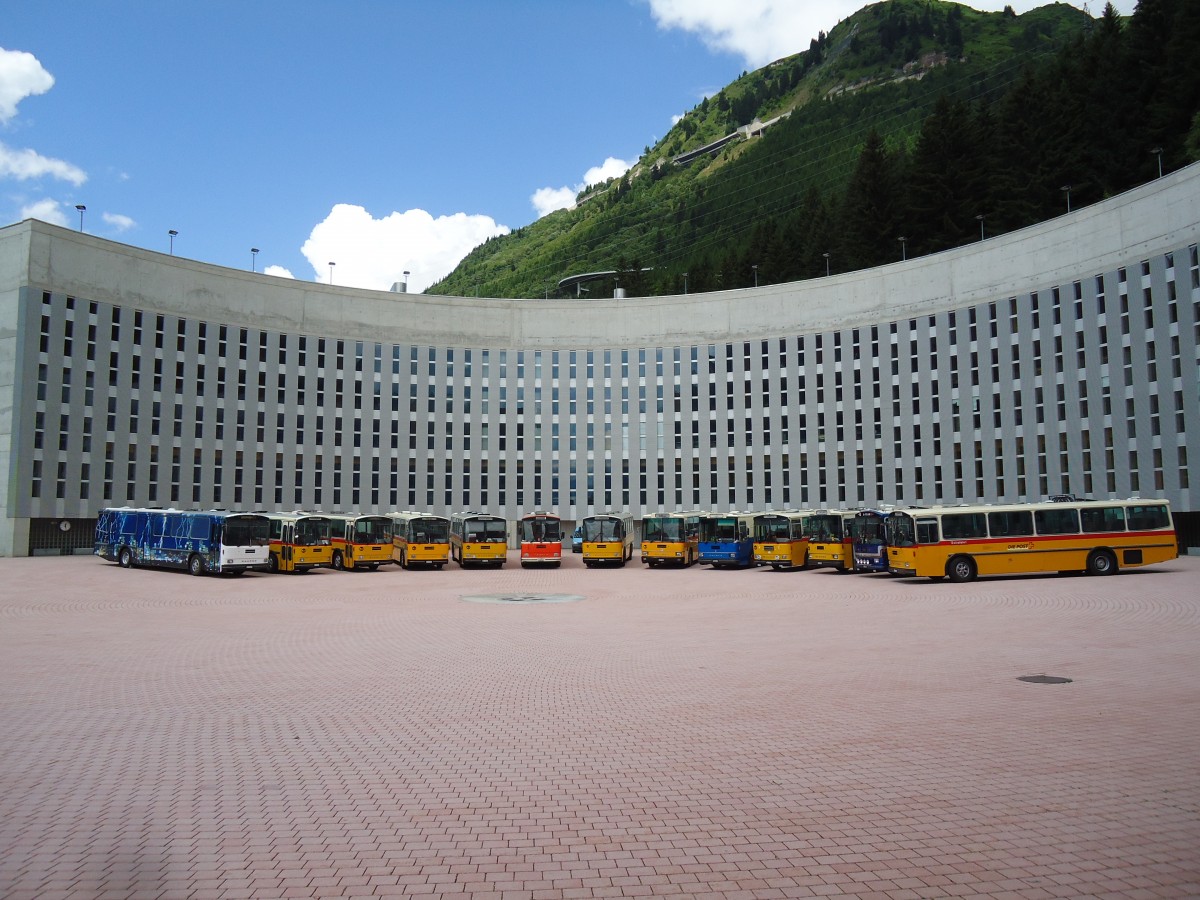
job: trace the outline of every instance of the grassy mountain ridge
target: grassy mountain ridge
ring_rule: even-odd
[[[985,213],[994,233],[1049,214],[1062,178],[1079,179],[1078,200],[1088,202],[1118,188],[1123,170],[1144,168],[1146,148],[1127,149],[1125,160],[1108,159],[1084,132],[1091,123],[1079,103],[1103,104],[1124,75],[1132,91],[1159,90],[1145,79],[1171,73],[1145,74],[1134,49],[1140,39],[1152,47],[1153,27],[1185,29],[1183,0],[1141,0],[1139,7],[1156,6],[1162,25],[1123,23],[1110,8],[1098,21],[1067,4],[1052,4],[1024,14],[979,12],[944,0],[888,0],[864,8],[812,40],[808,49],[743,75],[692,109],[623,176],[584,192],[573,209],[558,211],[475,249],[429,293],[510,297],[556,296],[558,280],[570,275],[613,269],[630,295],[682,292],[684,271],[694,291],[807,277],[885,261],[896,256],[898,235],[913,233],[912,252],[931,252],[978,235],[977,213]],[[757,120],[778,119],[758,137],[736,139],[683,165],[679,159]],[[1020,188],[1022,168],[1042,168],[1039,196],[1026,197]],[[1175,51],[1176,64],[1197,49],[1187,34]],[[1193,103],[1198,87],[1184,76],[1182,103]],[[591,285],[597,296],[611,295],[613,283]],[[1182,152],[1182,136],[1171,133],[1172,153]],[[1177,115],[1168,130],[1179,131]]]

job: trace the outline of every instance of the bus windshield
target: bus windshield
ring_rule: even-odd
[[[755,523],[757,540],[765,542],[775,542],[788,540],[791,535],[790,520],[781,516],[759,517]]]
[[[269,544],[269,520],[264,516],[248,516],[229,516],[224,520],[223,537],[223,543],[227,546],[260,546]]]
[[[808,524],[810,537],[812,541],[820,543],[835,543],[843,540],[843,521],[841,515],[818,514],[811,517]]]
[[[684,540],[684,523],[682,519],[671,517],[646,517],[644,524],[645,540],[653,542],[678,542]]]
[[[521,521],[522,532],[521,541],[526,542],[561,542],[561,533],[559,520],[548,518],[526,518]]]
[[[409,524],[409,539],[416,543],[439,543],[444,544],[448,542],[449,526],[448,520],[435,517],[413,519]]]
[[[331,535],[331,520],[319,518],[307,518],[296,521],[295,526],[295,536],[294,541],[297,546],[320,546],[329,544]]]
[[[877,542],[882,540],[884,532],[883,519],[876,515],[861,515],[854,518],[851,525],[851,532],[854,539],[860,542]]]
[[[366,517],[355,520],[354,531],[353,539],[355,543],[382,543],[390,541],[390,523],[388,519],[383,517]]]
[[[887,518],[885,525],[889,546],[903,547],[916,546],[914,520],[906,514],[895,514]]]
[[[701,526],[701,540],[707,542],[735,542],[746,536],[738,519],[731,517],[703,519]]]
[[[464,537],[469,542],[478,542],[485,543],[506,541],[506,522],[502,519],[478,519],[465,522]]]
[[[583,522],[585,542],[593,542],[622,540],[624,536],[621,519],[611,518],[602,518],[600,519],[588,519]]]

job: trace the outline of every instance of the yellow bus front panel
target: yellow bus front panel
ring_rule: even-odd
[[[754,559],[756,564],[769,565],[778,569],[805,568],[809,560],[809,545],[807,540],[794,540],[770,543],[766,542],[754,544]]]
[[[662,564],[672,564],[684,566],[689,566],[695,561],[697,553],[696,544],[684,542],[659,542],[643,541],[641,545],[641,561],[651,566]]]
[[[501,566],[506,562],[507,554],[507,544],[499,542],[475,542],[465,541],[461,544],[459,559],[460,564],[464,566],[471,564]]]

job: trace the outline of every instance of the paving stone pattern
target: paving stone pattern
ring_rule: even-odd
[[[1190,558],[1117,576],[997,579],[965,585],[819,572],[587,569],[570,553],[559,570],[431,571],[194,578],[174,571],[125,570],[92,558],[0,559],[0,898],[148,898],[431,897],[507,898],[694,897],[1028,898],[1200,896],[1200,559]],[[581,595],[572,603],[469,603],[463,595],[506,592]],[[1071,684],[1023,684],[1029,673],[1069,677]]]

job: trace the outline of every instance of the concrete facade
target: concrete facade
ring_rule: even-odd
[[[830,278],[704,295],[579,301],[467,299],[332,287],[213,266],[123,245],[32,220],[0,229],[0,505],[0,553],[22,555],[38,547],[38,528],[84,523],[109,505],[382,511],[482,509],[512,518],[538,507],[574,519],[600,509],[760,509],[1026,500],[1062,492],[1093,496],[1166,496],[1180,512],[1200,510],[1200,489],[1188,476],[1188,461],[1200,459],[1200,166],[1192,166],[1099,204],[1030,228],[951,251]]]

